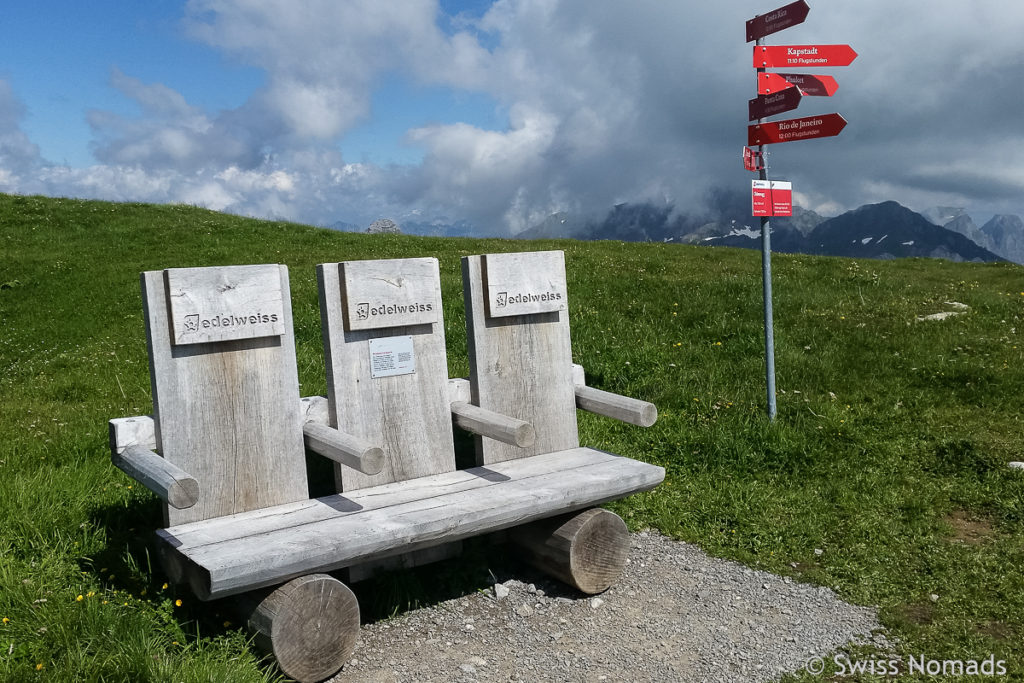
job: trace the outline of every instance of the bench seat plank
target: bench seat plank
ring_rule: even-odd
[[[513,476],[521,478],[535,476],[556,470],[565,471],[621,457],[613,454],[586,448],[579,448],[525,459],[512,468],[504,463],[434,475],[414,481],[423,484],[419,486],[404,482],[396,482],[337,495],[291,503],[229,516],[176,526],[156,532],[184,553],[200,546],[220,543],[238,537],[238,524],[245,524],[249,535],[269,533],[280,528],[288,528],[320,522],[343,513],[363,512],[408,503],[428,495],[438,495],[487,486],[492,482],[502,482]]]
[[[400,482],[173,527],[156,532],[164,543],[186,559],[193,588],[202,599],[212,599],[271,585],[308,573],[334,570],[398,552],[408,552],[603,503],[655,487],[664,479],[664,468],[588,448],[573,449]]]

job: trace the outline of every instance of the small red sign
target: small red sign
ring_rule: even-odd
[[[775,93],[762,95],[748,101],[748,107],[749,120],[753,121],[796,109],[799,105],[802,96],[798,88],[790,87]]]
[[[822,45],[754,46],[753,51],[753,67],[758,68],[811,67],[829,67],[848,66],[857,57],[857,53],[848,45]]]
[[[749,171],[758,171],[764,169],[763,156],[761,152],[752,150],[751,148],[744,146],[743,149],[743,154],[744,168]]]
[[[804,0],[797,1],[781,7],[766,14],[758,16],[746,22],[746,41],[749,42],[804,22],[809,11],[809,7]]]
[[[834,77],[824,75],[796,74],[765,72],[758,72],[758,93],[763,95],[780,91],[793,86],[798,87],[804,96],[831,96],[838,90],[838,84]]]
[[[846,120],[838,113],[832,113],[823,115],[756,124],[748,126],[748,146],[754,146],[800,140],[835,136],[839,134],[847,124]]]
[[[792,183],[787,181],[752,180],[752,216],[792,216]]]

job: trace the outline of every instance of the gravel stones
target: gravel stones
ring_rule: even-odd
[[[354,660],[331,680],[382,683],[413,681],[524,681],[707,681],[712,683],[769,681],[800,669],[810,656],[825,656],[847,643],[881,629],[874,609],[846,605],[829,589],[801,583],[706,555],[694,546],[672,540],[652,531],[632,535],[631,559],[619,581],[599,597],[586,597],[573,589],[537,574],[498,583],[491,591],[477,593],[403,614],[397,618],[364,626]]]

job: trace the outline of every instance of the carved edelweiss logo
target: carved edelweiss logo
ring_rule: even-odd
[[[191,314],[184,317],[184,332],[195,332],[199,331],[199,314]]]
[[[357,304],[356,312],[358,320],[366,320],[369,316],[369,302],[365,303],[361,303]]]
[[[507,292],[501,292],[497,294],[496,306],[503,307],[507,305],[508,297]]]

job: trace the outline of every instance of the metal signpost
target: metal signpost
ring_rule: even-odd
[[[746,22],[746,41],[754,41],[753,65],[757,72],[758,97],[749,101],[749,120],[757,123],[748,126],[748,138],[744,153],[744,168],[759,172],[759,180],[752,181],[752,215],[760,216],[761,226],[766,366],[767,412],[770,420],[774,420],[777,413],[776,403],[771,268],[770,217],[792,215],[792,188],[790,183],[769,180],[763,152],[763,145],[839,135],[847,122],[837,113],[771,122],[764,121],[767,117],[797,109],[803,96],[832,96],[838,87],[835,80],[828,76],[768,73],[767,68],[847,66],[858,56],[848,45],[763,46],[763,37],[804,22],[810,9],[805,0],[798,0],[764,15],[760,15]],[[757,152],[749,148],[758,146]]]

